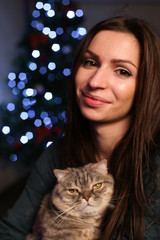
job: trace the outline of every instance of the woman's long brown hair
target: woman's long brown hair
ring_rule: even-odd
[[[150,27],[145,22],[141,20],[122,17],[116,17],[100,22],[92,28],[81,42],[76,55],[73,67],[71,87],[69,97],[67,113],[67,121],[64,140],[62,156],[67,166],[78,166],[83,165],[89,162],[95,162],[95,149],[91,135],[88,121],[82,115],[77,105],[75,91],[75,75],[82,61],[85,52],[93,38],[100,30],[110,30],[129,33],[133,34],[137,39],[140,45],[140,63],[134,102],[132,108],[132,122],[130,127],[125,135],[112,152],[109,168],[115,179],[114,209],[107,212],[104,220],[103,229],[103,239],[111,240],[116,233],[117,239],[121,239],[124,234],[128,234],[129,239],[143,240],[145,231],[144,216],[144,211],[149,206],[152,192],[147,190],[147,180],[152,182],[153,189],[157,180],[153,154],[160,145],[160,41],[158,37]],[[148,172],[145,176],[146,178],[144,182],[144,172]]]

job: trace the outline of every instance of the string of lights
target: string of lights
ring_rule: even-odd
[[[37,1],[33,10],[28,30],[20,44],[23,49],[23,52],[17,61],[16,71],[9,72],[8,77],[8,85],[13,95],[13,99],[5,105],[1,106],[0,122],[1,132],[1,139],[3,143],[0,148],[0,154],[12,161],[22,161],[29,162],[38,154],[46,147],[53,143],[56,135],[63,134],[63,126],[66,120],[65,111],[67,96],[67,87],[71,73],[71,66],[75,48],[79,42],[85,35],[87,31],[82,25],[82,21],[84,15],[82,10],[78,8],[76,4],[68,0],[50,0],[46,1]]]

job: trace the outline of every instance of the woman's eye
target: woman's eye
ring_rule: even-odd
[[[97,65],[96,61],[95,61],[91,59],[84,59],[82,63],[84,65],[82,66],[89,67],[93,67],[97,66]]]
[[[133,75],[127,70],[123,69],[117,69],[116,72],[120,75],[124,76],[125,77],[129,77]]]

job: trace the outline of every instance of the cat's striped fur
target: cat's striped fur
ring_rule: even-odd
[[[114,181],[112,176],[108,174],[107,167],[107,160],[102,160],[102,161],[84,166],[79,168],[69,168],[65,170],[54,170],[54,173],[57,178],[58,183],[53,190],[52,193],[47,195],[44,199],[38,214],[38,219],[40,223],[37,231],[29,235],[26,240],[39,240],[38,234],[40,235],[42,240],[91,240],[100,239],[101,233],[100,228],[104,213],[105,213],[107,208],[111,206],[110,202],[112,198],[114,187]]]

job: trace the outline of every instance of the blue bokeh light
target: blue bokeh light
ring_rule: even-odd
[[[27,73],[21,72],[18,77],[21,81],[23,81],[27,79],[26,74]]]
[[[33,139],[33,133],[32,132],[28,132],[27,131],[26,136],[28,139],[29,140]]]
[[[50,119],[52,119],[52,123],[55,124],[58,122],[58,118],[55,116],[54,116]]]
[[[45,117],[48,117],[48,113],[46,112],[41,112],[40,116],[43,120]]]
[[[44,24],[43,24],[39,22],[36,24],[36,27],[38,31],[42,31],[44,27]]]
[[[40,12],[38,10],[34,10],[32,13],[32,15],[34,18],[38,18],[40,16]]]
[[[60,97],[56,97],[54,101],[54,102],[58,105],[62,103],[62,98]]]
[[[42,124],[42,120],[41,119],[37,119],[34,121],[34,125],[37,127],[40,127]]]
[[[82,17],[84,15],[82,10],[80,9],[79,8],[76,12],[76,16],[78,17]]]
[[[63,34],[64,30],[63,32],[63,28],[59,27],[56,29],[56,33],[59,35]]]
[[[72,49],[72,47],[70,45],[66,45],[62,47],[62,51],[64,54],[68,54],[71,53]]]
[[[61,115],[63,119],[66,119],[66,111],[63,111]]]
[[[49,117],[45,117],[43,121],[46,127],[47,126],[48,126],[52,123],[50,118]]]
[[[37,64],[33,62],[29,63],[29,68],[32,72],[33,71],[37,69]]]
[[[10,156],[10,160],[13,162],[17,161],[18,158],[16,154],[11,154]]]
[[[16,97],[20,92],[20,90],[16,87],[15,86],[12,90],[12,92]]]
[[[35,111],[33,110],[29,110],[28,113],[28,117],[32,119],[33,118],[35,117]]]
[[[24,89],[25,87],[25,83],[21,81],[17,84],[17,87],[20,89]]]
[[[30,106],[31,104],[31,103],[30,99],[26,98],[24,98],[22,102],[22,104],[26,107]]]
[[[47,68],[43,66],[41,67],[40,67],[39,71],[42,75],[47,73]]]
[[[11,111],[15,110],[15,104],[13,103],[8,103],[7,108],[10,112]]]
[[[38,21],[34,20],[31,22],[31,26],[34,28],[36,28],[38,23]]]
[[[71,74],[71,70],[69,68],[65,68],[63,71],[63,73],[65,76],[69,76]]]
[[[14,80],[10,80],[8,83],[8,85],[10,88],[14,88],[16,86],[16,82]]]
[[[73,32],[72,30],[71,36],[74,38],[80,39],[84,37],[82,36],[85,36],[87,32],[87,30],[83,27],[79,27],[76,32],[75,29]]]
[[[65,123],[66,121],[66,111],[64,111],[58,114],[59,119],[64,121]]]
[[[49,73],[48,78],[49,81],[54,81],[55,79],[55,74],[53,73]]]
[[[80,35],[82,36],[86,35],[87,31],[84,27],[79,27],[77,30]]]
[[[63,0],[63,2],[61,2],[65,5],[69,5],[70,4],[70,0]]]
[[[74,38],[78,38],[79,36],[78,32],[74,30],[73,32],[72,30],[71,36]]]
[[[36,99],[32,99],[30,102],[31,107],[32,106],[36,104]]]
[[[15,141],[13,136],[9,136],[7,137],[7,141],[9,144],[13,144],[14,142]]]

